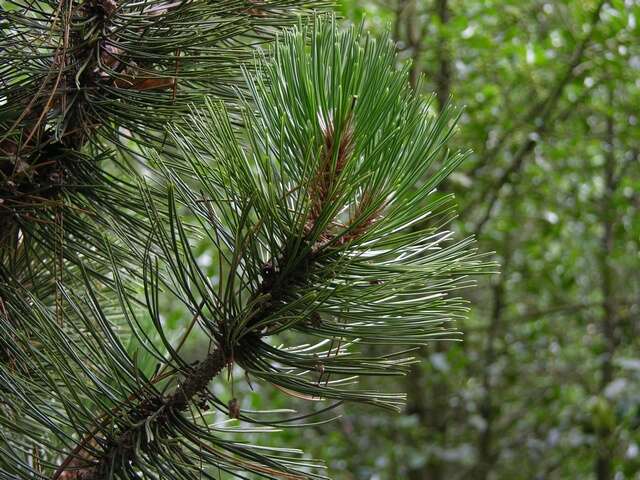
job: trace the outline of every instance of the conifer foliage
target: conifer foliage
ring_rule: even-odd
[[[340,30],[331,18],[318,17],[308,25],[286,30],[267,52],[244,58],[251,39],[267,37],[293,13],[291,2],[237,2],[115,3],[105,0],[94,4],[17,4],[2,17],[20,20],[1,34],[7,46],[59,32],[61,45],[4,51],[2,96],[17,100],[3,104],[3,233],[0,300],[0,477],[61,479],[324,478],[322,464],[290,449],[268,449],[239,440],[238,434],[304,426],[305,422],[325,420],[332,406],[352,400],[397,410],[402,405],[403,395],[361,389],[356,380],[363,375],[401,375],[412,362],[411,348],[457,335],[452,322],[466,313],[466,304],[451,292],[469,285],[468,276],[486,271],[490,265],[473,250],[471,239],[456,241],[445,227],[454,212],[451,197],[434,194],[434,189],[465,157],[446,148],[456,117],[451,111],[435,117],[427,101],[411,94],[405,70],[396,70],[393,46],[387,39],[375,40],[355,29]],[[277,388],[285,394],[324,404],[316,416],[244,411],[238,398],[216,394],[211,383],[227,384],[239,368],[256,389]],[[162,309],[169,297],[190,311],[182,337],[175,342],[166,328]],[[187,361],[182,350],[189,335],[207,336],[209,352],[195,363]],[[198,262],[194,245],[205,240],[214,254],[216,275],[211,275]],[[44,172],[50,176],[62,168],[58,187],[35,193]],[[144,178],[131,166],[133,158],[145,162]],[[248,61],[239,78],[238,60]],[[235,428],[220,420],[234,418]]]
[[[67,256],[72,263],[76,259],[67,253],[85,250],[85,255],[98,257],[98,265],[105,261],[97,252],[89,252],[87,240],[96,245],[101,235],[92,228],[96,221],[107,224],[113,215],[117,217],[113,221],[126,228],[141,229],[141,225],[122,212],[136,207],[129,200],[133,194],[127,184],[114,178],[101,167],[109,160],[122,161],[122,156],[135,158],[140,146],[161,144],[168,121],[178,122],[193,104],[200,105],[207,94],[232,102],[241,81],[240,68],[251,61],[255,45],[271,40],[279,27],[297,23],[299,14],[323,4],[314,0],[190,0],[186,1],[144,0],[1,0],[0,5],[0,127],[0,255],[16,263],[17,244],[27,240],[20,254],[34,242],[45,243],[48,251],[58,250],[56,257]],[[115,148],[121,151],[117,159],[109,153]],[[84,218],[87,213],[95,219],[88,223]],[[63,239],[68,248],[60,248]],[[15,270],[26,268],[23,262]]]

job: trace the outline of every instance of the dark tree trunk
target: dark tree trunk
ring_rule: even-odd
[[[613,365],[613,359],[616,347],[616,324],[615,301],[612,282],[611,258],[613,250],[613,231],[614,227],[613,198],[616,188],[615,170],[616,160],[614,147],[615,139],[614,119],[610,113],[606,119],[605,143],[604,147],[605,155],[604,173],[605,189],[601,205],[601,218],[603,230],[601,241],[600,270],[603,317],[601,323],[601,329],[605,345],[601,367],[600,394],[603,395],[606,388],[614,378]],[[612,470],[612,454],[610,446],[611,432],[602,427],[598,432],[597,457],[595,463],[595,474],[597,480],[609,480],[613,479]],[[609,102],[613,104],[613,91],[609,90]]]

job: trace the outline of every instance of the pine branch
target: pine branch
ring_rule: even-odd
[[[196,396],[204,390],[212,379],[219,374],[227,364],[226,356],[221,349],[216,349],[185,379],[178,389],[163,402],[159,404],[157,399],[146,400],[136,407],[133,415],[137,420],[138,426],[124,431],[119,435],[117,439],[107,446],[97,462],[89,467],[82,467],[89,462],[93,463],[91,456],[85,449],[87,442],[83,442],[78,450],[64,461],[53,476],[52,480],[64,479],[93,480],[107,479],[111,477],[114,465],[125,463],[135,457],[135,438],[147,428],[150,420],[161,426],[170,421],[170,417],[188,409]],[[84,450],[90,458],[79,457],[78,452]],[[82,463],[77,462],[81,458]]]
[[[250,67],[255,46],[271,40],[280,28],[293,24],[312,7],[323,7],[322,0],[271,0],[259,3],[231,0],[211,3],[205,0],[178,2],[154,0],[141,3],[111,0],[36,0],[8,0],[0,18],[0,78],[0,180],[0,256],[11,257],[24,236],[50,238],[40,231],[43,225],[56,225],[61,240],[52,248],[45,244],[39,256],[56,257],[56,262],[74,261],[74,234],[61,224],[63,218],[82,225],[83,232],[90,232],[93,221],[82,216],[96,204],[113,214],[115,224],[142,223],[140,217],[134,219],[136,201],[119,209],[114,208],[113,195],[132,198],[125,182],[104,181],[106,152],[116,146],[120,158],[139,159],[139,145],[158,147],[166,141],[165,126],[170,121],[177,122],[211,93],[233,105],[238,100],[241,66]],[[95,230],[92,248],[99,250],[101,234]],[[118,165],[121,178],[130,174],[126,165]],[[72,159],[80,155],[80,150],[84,150],[82,165]],[[85,200],[88,192],[92,202]]]
[[[241,478],[248,472],[264,478],[320,479],[319,464],[292,457],[291,451],[266,450],[226,438],[229,433],[212,423],[209,407],[252,426],[282,428],[309,418],[311,414],[282,419],[263,419],[242,410],[239,398],[222,401],[208,387],[226,367],[240,366],[248,376],[293,396],[314,401],[356,401],[398,410],[405,396],[357,387],[358,376],[403,375],[414,361],[409,351],[434,340],[457,338],[453,321],[464,316],[469,307],[454,293],[473,284],[467,276],[490,271],[494,266],[474,251],[472,238],[456,242],[444,227],[451,218],[452,198],[431,195],[437,186],[465,157],[446,148],[457,114],[448,110],[434,117],[430,103],[411,92],[406,70],[397,71],[393,46],[387,39],[378,42],[356,30],[339,31],[333,19],[318,18],[312,26],[286,31],[269,54],[258,57],[256,70],[245,69],[247,100],[229,111],[223,101],[211,99],[171,125],[166,143],[152,149],[136,144],[152,173],[147,180],[134,177],[139,189],[130,196],[140,199],[131,218],[144,218],[145,231],[132,222],[125,227],[111,226],[94,262],[105,268],[105,278],[99,282],[80,258],[73,283],[57,282],[56,308],[49,307],[11,277],[10,287],[0,286],[0,324],[9,334],[0,344],[8,360],[0,364],[0,383],[13,410],[0,409],[2,436],[16,451],[11,474],[31,475],[31,450],[20,447],[35,444],[45,452],[38,475],[56,479],[192,478],[196,471],[209,479],[217,469]],[[164,324],[163,303],[178,300],[194,316],[176,347]],[[180,351],[189,334],[198,330],[211,344],[208,355],[196,364],[187,363]],[[196,244],[205,238],[216,258],[214,276],[197,261]],[[128,252],[132,272],[122,268],[118,252]]]

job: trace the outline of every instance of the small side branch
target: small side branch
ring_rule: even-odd
[[[199,393],[205,390],[210,381],[218,375],[227,364],[227,358],[225,353],[221,348],[217,348],[190,374],[176,391],[163,401],[157,398],[148,399],[140,403],[130,415],[139,419],[135,426],[125,430],[113,441],[107,447],[99,459],[92,459],[87,448],[90,444],[95,447],[97,432],[89,440],[82,443],[63,462],[53,476],[51,480],[99,480],[106,477],[110,467],[114,462],[115,458],[128,458],[133,454],[136,443],[133,439],[145,428],[146,420],[153,418],[156,424],[167,422],[171,411],[178,412],[187,410]],[[85,465],[94,462],[89,466]]]

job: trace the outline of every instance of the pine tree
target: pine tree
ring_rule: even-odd
[[[321,17],[282,32],[271,49],[256,51],[252,46],[272,37],[311,4],[296,1],[150,2],[16,2],[3,3],[2,24],[1,146],[0,249],[0,479],[31,478],[61,479],[324,478],[322,464],[289,449],[268,449],[239,440],[242,432],[302,427],[314,414],[324,420],[333,407],[348,400],[399,410],[404,395],[360,389],[356,378],[371,375],[402,375],[413,361],[410,351],[430,341],[457,338],[453,321],[465,315],[467,303],[449,293],[471,284],[467,276],[487,271],[490,266],[473,248],[471,239],[456,241],[445,227],[455,213],[451,196],[435,194],[436,187],[465,157],[446,146],[455,124],[455,111],[434,115],[428,101],[411,93],[406,69],[396,70],[393,46],[387,39],[375,40],[358,30],[337,28],[333,19]],[[319,410],[296,416],[243,410],[237,397],[223,398],[209,386],[228,383],[239,368],[250,382],[324,405]],[[180,302],[189,313],[180,339],[171,339],[162,314],[167,301]],[[206,356],[190,364],[182,348],[192,335],[204,335],[210,343]],[[205,240],[215,254],[214,276],[197,262],[195,244]],[[236,428],[219,425],[220,413],[235,420]]]

